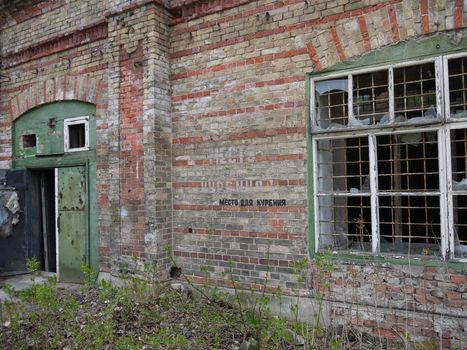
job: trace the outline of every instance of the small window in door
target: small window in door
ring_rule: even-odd
[[[27,135],[22,135],[22,145],[23,149],[25,148],[29,148],[36,147],[37,142],[35,134],[29,134]]]
[[[83,151],[89,149],[89,128],[88,117],[86,116],[84,117],[79,117],[75,118],[65,119],[64,124],[64,143],[65,152]]]

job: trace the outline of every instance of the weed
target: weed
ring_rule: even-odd
[[[25,261],[28,273],[35,273],[39,271],[41,267],[41,263],[40,262],[36,257],[31,257],[33,258],[26,258]]]
[[[10,299],[11,301],[14,297],[16,293],[16,292],[13,287],[9,284],[4,284],[2,288],[5,293],[10,297]]]
[[[318,311],[314,314],[315,322],[315,326],[318,326],[321,320],[322,313],[323,309],[323,301],[324,293],[329,287],[329,280],[328,276],[332,271],[334,267],[330,251],[328,250],[324,252],[318,252],[316,256],[316,266],[318,270],[317,276],[319,289],[318,287],[315,297],[318,307]]]
[[[292,274],[296,277],[297,284],[299,287],[304,283],[306,276],[306,272],[309,265],[308,257],[300,260],[293,262],[291,266],[291,270]],[[296,291],[297,298],[295,304],[291,306],[291,311],[294,316],[295,322],[298,322],[299,312],[300,299],[300,295],[299,291]]]
[[[213,235],[215,232],[214,228],[212,224],[209,224],[206,228],[206,234],[211,235]]]
[[[86,291],[90,290],[93,286],[97,275],[92,266],[84,262],[83,262],[81,266],[81,272],[82,270],[84,276],[83,283],[84,288]]]
[[[291,268],[297,287],[292,307],[293,320],[289,321],[285,317],[272,315],[270,303],[278,301],[280,305],[285,296],[280,288],[271,294],[266,287],[269,277],[269,270],[267,269],[263,285],[248,289],[241,289],[233,261],[229,261],[225,272],[231,283],[234,295],[221,292],[218,288],[200,287],[194,284],[183,274],[193,293],[180,293],[166,286],[157,279],[157,265],[152,263],[134,264],[139,270],[121,269],[125,279],[122,287],[114,286],[111,282],[103,280],[96,286],[90,283],[76,295],[65,295],[57,291],[55,278],[51,278],[43,285],[34,284],[31,288],[21,292],[14,292],[10,285],[2,287],[13,299],[0,304],[8,319],[8,327],[1,327],[0,342],[4,348],[26,349],[30,348],[137,349],[145,348],[166,349],[225,349],[234,347],[254,349],[285,349],[300,348],[317,350],[369,349],[363,346],[360,336],[358,344],[349,344],[349,333],[343,328],[322,329],[318,322],[321,317],[324,293],[329,287],[328,277],[334,268],[330,253],[319,253],[316,260],[317,301],[318,305],[315,317],[316,325],[312,326],[298,321],[301,302],[299,290],[305,284],[309,262],[305,259],[294,262]],[[400,335],[406,341],[397,348],[392,347],[387,343],[380,342],[380,348],[422,350],[435,349],[426,341],[412,347],[409,333]],[[210,268],[206,266],[201,268],[208,278]],[[85,274],[92,276],[92,270],[83,268]],[[377,344],[377,338],[372,338],[373,344]]]
[[[332,339],[330,342],[329,346],[329,350],[339,350],[344,349],[344,345],[342,341],[343,340],[337,339]]]
[[[431,340],[426,340],[414,345],[414,350],[437,350],[438,348],[438,346]]]
[[[118,291],[118,289],[109,281],[102,279],[99,283],[99,288],[98,286],[99,294],[99,300],[102,304],[105,300],[110,300],[114,299]]]

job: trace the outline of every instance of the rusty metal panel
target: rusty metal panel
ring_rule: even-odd
[[[25,169],[8,170],[0,171],[1,187],[9,193],[14,190],[18,197],[19,210],[16,215],[17,220],[13,220],[10,209],[6,209],[9,216],[6,223],[7,225],[11,225],[11,232],[5,232],[0,239],[0,274],[12,274],[26,272],[26,267],[25,262],[26,258],[35,257],[40,258],[40,218],[37,216],[38,212],[38,206],[35,198],[38,192],[36,184],[31,177],[29,172]],[[0,203],[2,208],[8,203]],[[5,197],[12,198],[9,195]]]
[[[63,282],[82,282],[83,278],[81,267],[83,261],[87,262],[88,230],[87,205],[87,190],[86,167],[84,166],[57,168],[58,177],[57,196],[58,229],[59,253],[59,280]]]

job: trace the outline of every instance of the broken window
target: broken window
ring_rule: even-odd
[[[319,126],[324,129],[331,128],[341,128],[347,126],[348,108],[348,82],[346,78],[341,79],[335,79],[316,82],[315,89],[317,105],[317,111]]]
[[[450,115],[452,117],[467,117],[467,57],[462,57],[460,58],[455,58],[448,60],[448,75],[449,83]]]
[[[64,147],[66,152],[88,150],[89,146],[89,142],[88,137],[89,133],[88,122],[88,117],[80,117],[74,118],[66,119],[64,123],[64,139],[65,143]]]
[[[360,252],[467,258],[467,121],[460,119],[467,116],[467,57],[451,56],[398,65],[312,80],[312,119],[315,199],[316,207],[316,225],[318,249],[344,250]],[[443,97],[443,86],[446,92]]]
[[[450,201],[452,202],[453,220],[453,243],[454,247],[451,247],[454,252],[454,256],[459,257],[467,257],[467,129],[464,128],[460,129],[454,129],[450,131],[451,141],[451,169],[452,189],[450,192]]]
[[[394,105],[397,121],[405,121],[410,120],[413,122],[436,117],[435,109],[436,103],[436,93],[435,66],[434,62],[424,64],[398,68],[394,68]]]
[[[341,249],[349,248],[358,250],[371,251],[371,215],[369,177],[369,161],[368,138],[360,137],[354,138],[323,140],[317,142],[318,153],[318,169],[317,180],[319,191],[318,206],[328,209],[320,211],[319,220],[321,229],[320,244],[324,247],[337,247]]]
[[[382,121],[382,119],[389,110],[388,70],[373,72],[353,76],[353,115],[354,119],[351,119],[351,126],[362,125],[374,125]]]

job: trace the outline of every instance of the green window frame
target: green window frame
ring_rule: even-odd
[[[309,74],[307,80],[308,122],[308,181],[310,250],[312,254],[324,249],[330,249],[335,255],[389,257],[397,259],[409,257],[420,259],[426,256],[461,262],[467,261],[467,224],[462,221],[467,215],[467,164],[464,147],[467,142],[467,46],[465,38],[455,45],[447,35],[438,35],[419,42],[407,42],[367,55],[354,62],[345,63],[323,72]]]

